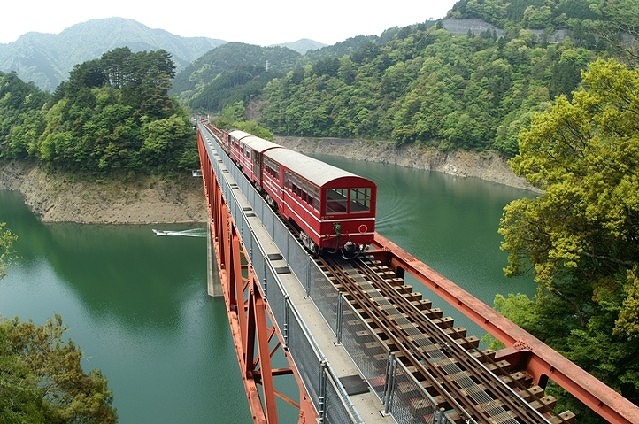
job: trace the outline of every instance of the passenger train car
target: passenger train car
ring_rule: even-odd
[[[375,225],[376,199],[376,186],[374,182],[336,167],[250,134],[237,130],[226,132],[217,128],[211,128],[225,151],[276,211],[299,230],[302,242],[307,249],[314,253],[344,250],[348,253],[362,252],[373,240]]]

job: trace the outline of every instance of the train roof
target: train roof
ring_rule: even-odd
[[[309,157],[298,152],[283,148],[266,151],[264,155],[271,158],[282,165],[320,187],[331,181],[345,177],[354,177],[369,181],[362,177],[326,163],[317,159]]]
[[[234,130],[228,133],[228,134],[238,140],[242,139],[250,135],[250,134],[240,130]]]
[[[269,149],[282,147],[281,145],[269,141],[254,135],[250,135],[242,138],[241,142],[247,145],[252,149],[257,151],[262,152]]]

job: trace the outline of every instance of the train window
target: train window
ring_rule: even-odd
[[[326,193],[326,214],[337,213],[346,213],[348,204],[348,189],[329,189]]]
[[[350,190],[350,212],[366,212],[370,211],[371,205],[371,188],[356,188]]]
[[[315,210],[319,210],[319,189],[314,186],[310,188],[309,197],[309,203]]]
[[[290,189],[292,184],[291,181],[291,176],[290,172],[285,171],[284,176],[284,187]]]
[[[264,164],[266,172],[276,179],[279,179],[280,169],[279,165],[268,158],[264,158]]]

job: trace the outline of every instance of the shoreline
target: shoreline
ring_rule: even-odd
[[[45,171],[34,164],[14,161],[0,164],[0,189],[15,190],[22,194],[28,207],[44,222],[72,222],[84,224],[156,224],[203,223],[208,221],[201,179],[188,175],[168,180],[153,176],[135,177],[129,181],[125,178],[106,178],[86,180],[72,174]]]
[[[308,155],[317,154],[338,156],[350,159],[402,166],[444,173],[462,177],[473,177],[521,189],[536,190],[525,179],[515,175],[505,160],[495,152],[480,152],[460,151],[444,152],[431,148],[426,148],[412,144],[396,147],[394,143],[385,141],[376,141],[330,138],[315,138],[291,136],[276,136],[273,141],[288,148]]]
[[[86,224],[157,224],[204,223],[208,220],[201,179],[187,174],[170,179],[165,179],[155,176],[132,177],[131,179],[110,177],[87,179],[77,175],[58,172],[49,172],[32,163],[16,161],[0,162],[0,189],[16,190],[22,194],[28,207],[44,222],[72,222]],[[463,177],[474,177],[522,189],[534,190],[524,179],[516,176],[501,157],[493,152],[478,153],[461,151],[448,153],[412,145],[397,148],[393,143],[327,138],[275,137],[274,141],[286,147],[308,154],[336,155],[351,159],[383,163],[445,173]]]

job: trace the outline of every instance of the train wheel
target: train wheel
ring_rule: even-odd
[[[301,232],[300,238],[301,236],[302,243],[305,247],[307,249],[312,253],[314,254],[318,254],[319,252],[319,247],[308,235],[303,232]]]
[[[268,195],[267,194],[265,199],[267,204],[275,211],[279,210],[278,209],[277,203],[275,202],[271,196]]]

